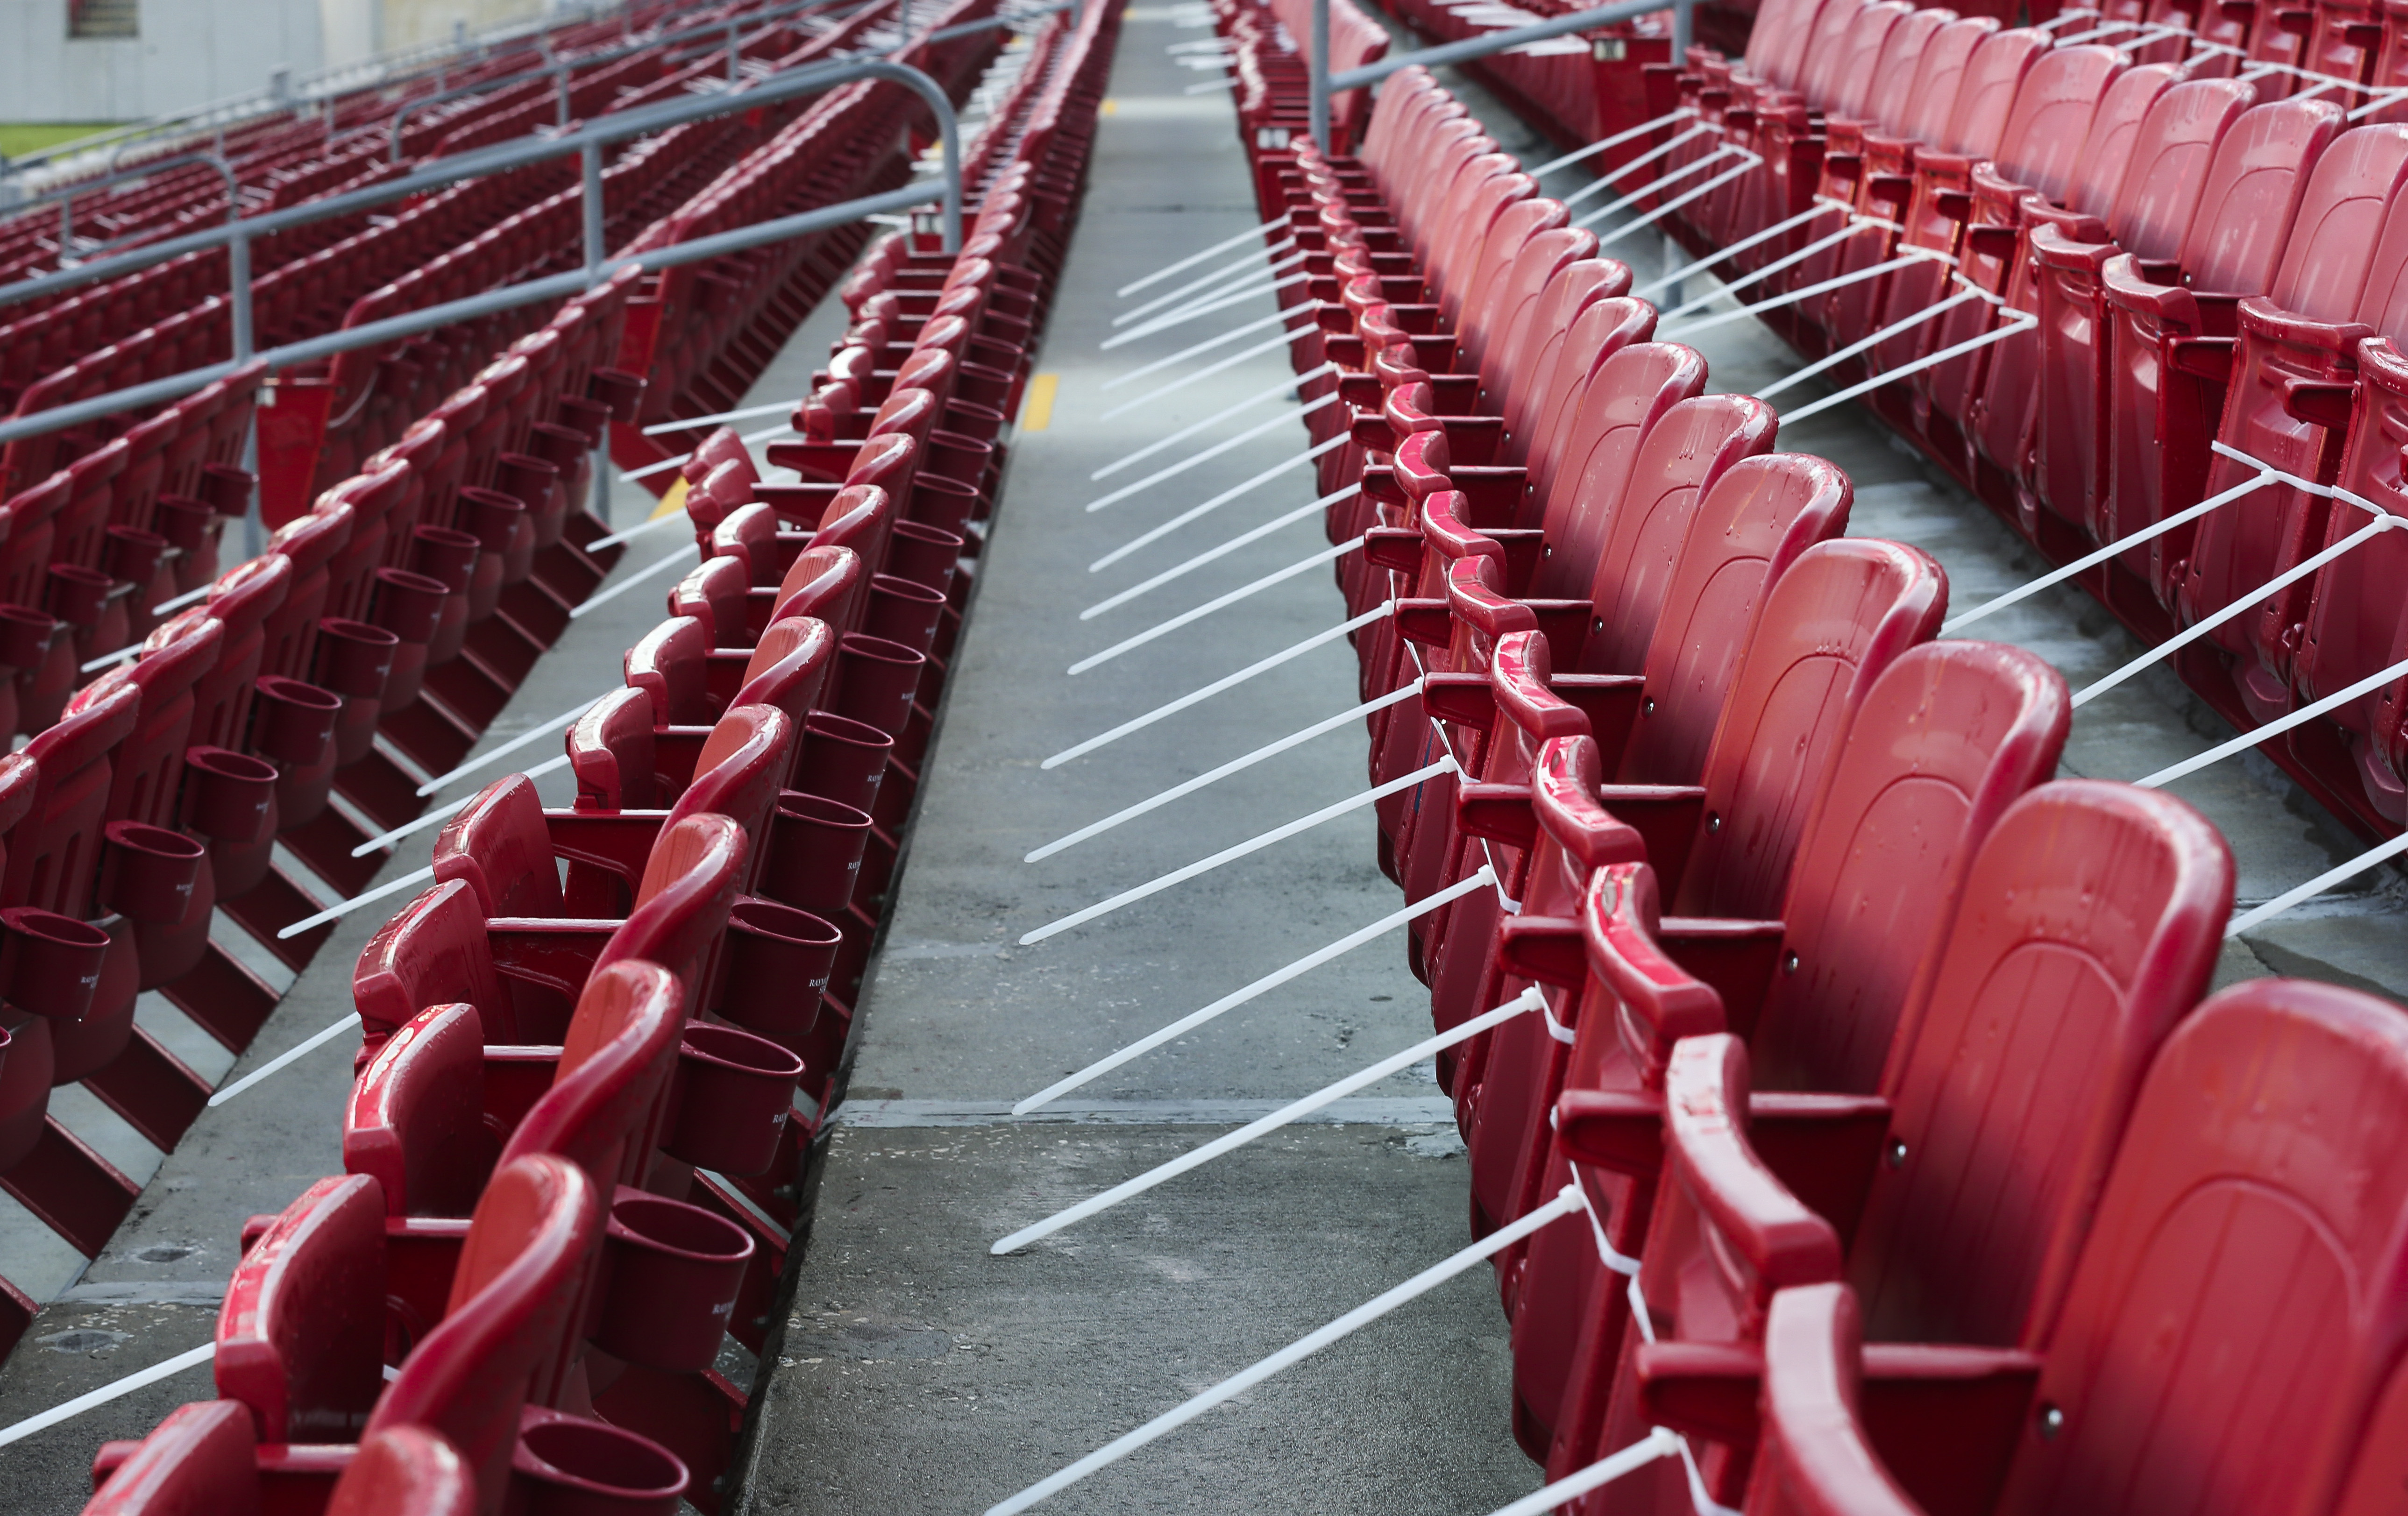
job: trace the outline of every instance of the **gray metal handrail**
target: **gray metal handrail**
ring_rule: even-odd
[[[729,21],[647,36],[643,41],[599,52],[566,57],[548,54],[544,72],[553,79],[556,93],[555,125],[566,126],[572,121],[570,75],[576,71],[598,67],[671,44],[701,36],[726,36],[730,58],[730,81],[736,79],[739,29],[766,21],[779,21],[796,14],[829,9],[838,0],[793,0],[786,4],[746,12]],[[398,106],[389,126],[390,160],[401,162],[404,122],[412,111],[451,100],[491,92],[528,81],[537,74],[528,72],[494,79],[405,101]],[[777,27],[763,24],[752,34],[753,40]],[[861,6],[845,15],[856,14]]]
[[[368,187],[160,240],[125,253],[0,287],[0,307],[63,289],[130,273],[195,250],[251,239],[293,227],[351,213],[457,181],[568,155],[691,122],[806,95],[855,79],[881,78],[904,84],[921,95],[938,118],[947,164],[944,212],[948,248],[958,245],[961,193],[957,118],[950,100],[931,78],[917,69],[884,60],[853,60],[803,64],[713,95],[665,102],[598,116],[571,133],[534,135],[433,161],[402,177]]]
[[[652,270],[707,260],[874,215],[923,206],[935,191],[939,201],[944,251],[957,252],[961,244],[962,174],[957,118],[944,92],[924,72],[891,61],[873,59],[793,70],[760,81],[760,86],[672,105],[677,122],[731,112],[860,79],[876,78],[902,83],[923,95],[938,117],[942,151],[940,179],[618,259],[604,257],[601,149],[607,142],[657,128],[648,123],[660,107],[598,118],[584,130],[548,140],[543,151],[505,165],[580,152],[583,158],[584,266],[580,271],[532,280],[260,352],[270,372],[541,300],[569,296],[630,266]],[[234,359],[0,422],[0,444],[189,394],[233,372],[253,357],[249,272],[250,229],[290,212],[243,222],[200,246],[227,242],[236,269],[233,293]],[[0,289],[0,304],[17,291],[55,277]]]
[[[61,269],[71,269],[80,265],[73,254],[73,206],[76,198],[116,184],[148,178],[165,170],[194,164],[205,164],[217,169],[225,183],[229,223],[239,218],[239,179],[228,160],[222,154],[211,151],[198,151],[149,162],[121,170],[114,170],[98,179],[79,180],[58,187],[22,204],[36,206],[54,200],[60,204],[61,219],[59,236]]]
[[[602,260],[593,267],[520,283],[272,349],[255,355],[272,372],[529,304],[575,295],[629,267],[650,272],[719,257],[882,213],[925,205],[936,181],[923,180],[902,188],[640,253]],[[248,355],[29,415],[0,421],[0,445],[141,407],[179,399],[239,370],[251,359]]]
[[[1632,0],[1458,41],[1386,57],[1371,64],[1333,75],[1327,70],[1329,0],[1313,0],[1312,38],[1311,48],[1311,130],[1315,144],[1325,152],[1329,150],[1330,101],[1335,93],[1373,84],[1406,67],[1439,66],[1478,59],[1530,43],[1670,10],[1673,15],[1672,54],[1676,63],[1684,57],[1692,36],[1692,0]]]

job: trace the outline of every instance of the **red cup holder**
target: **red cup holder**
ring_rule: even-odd
[[[928,463],[935,473],[976,489],[992,459],[993,448],[989,442],[939,427],[930,434]]]
[[[110,944],[108,934],[96,926],[37,908],[15,908],[0,913],[0,991],[9,1004],[31,1014],[60,1022],[79,1022],[91,1007]]]
[[[563,395],[555,405],[556,419],[560,424],[578,433],[583,439],[583,451],[590,451],[601,447],[611,417],[610,408],[600,400]]]
[[[77,627],[89,628],[98,622],[114,582],[106,572],[76,565],[53,563],[46,570],[45,607],[60,620]]]
[[[863,629],[868,635],[896,643],[925,656],[932,649],[948,599],[941,591],[892,574],[873,575]]]
[[[794,787],[800,792],[831,799],[866,812],[871,809],[895,744],[892,737],[861,722],[823,710],[811,712],[804,721],[803,748],[796,765]]]
[[[893,524],[887,556],[887,572],[894,577],[919,583],[941,594],[950,590],[959,559],[965,555],[966,540],[956,532],[939,530],[918,522],[899,521]]]
[[[975,513],[980,497],[975,486],[937,474],[922,472],[914,479],[906,514],[907,519],[958,536]]]
[[[518,499],[532,512],[542,512],[558,488],[566,467],[530,452],[506,452],[496,461],[495,488],[503,493]]]
[[[473,536],[482,550],[496,554],[509,549],[522,519],[527,516],[531,504],[509,493],[471,487],[459,490],[458,527]]]
[[[999,409],[966,400],[957,395],[950,401],[943,414],[944,429],[991,444],[999,433],[1006,419]]]
[[[601,367],[595,369],[589,379],[588,390],[591,397],[608,408],[610,419],[623,424],[634,424],[638,419],[638,409],[647,381],[643,376],[616,367]]]
[[[754,1243],[742,1228],[713,1213],[689,1204],[623,1189],[611,1206],[607,1226],[607,1282],[592,1339],[609,1353],[659,1370],[684,1372],[709,1368],[717,1358]]]
[[[248,513],[257,481],[254,475],[237,466],[221,464],[209,464],[203,466],[196,493],[203,503],[217,516],[240,519]]]
[[[320,687],[347,697],[372,699],[382,694],[401,638],[392,630],[343,618],[323,618],[319,623],[320,636],[316,656],[316,682]]]
[[[902,733],[910,721],[912,704],[927,660],[920,651],[881,637],[855,633],[840,638],[838,661],[838,685],[836,698],[832,703],[837,713],[893,736]]]
[[[138,922],[171,926],[186,919],[208,850],[204,844],[180,833],[128,820],[108,823],[99,882],[99,898],[109,908]]]
[[[422,573],[388,567],[375,570],[376,591],[371,618],[373,623],[394,634],[404,643],[423,644],[432,638],[440,622],[444,602],[451,591],[442,580]]]
[[[167,538],[159,533],[142,528],[120,524],[107,528],[108,570],[116,581],[147,586],[154,576],[170,545]]]
[[[822,916],[767,900],[749,898],[738,901],[729,913],[725,940],[726,953],[717,1010],[730,1021],[790,1048],[811,1032],[842,937],[839,931]]]
[[[787,905],[830,921],[841,916],[853,896],[860,861],[870,834],[873,819],[863,809],[819,795],[789,790],[781,793],[774,813],[770,850],[762,877],[763,892]]]
[[[172,493],[160,495],[153,511],[156,529],[173,546],[190,555],[201,551],[215,513],[202,501],[189,496]]]
[[[640,1435],[603,1423],[529,1406],[522,1410],[518,1441],[512,1452],[509,1509],[530,1516],[674,1516],[691,1477],[685,1465],[667,1449]]]
[[[49,613],[17,604],[0,604],[0,665],[25,670],[38,669],[44,664],[61,624]]]
[[[464,594],[467,591],[480,548],[480,539],[467,532],[438,526],[419,526],[413,532],[413,568],[420,573],[441,583],[449,594]]]
[[[271,675],[257,679],[253,705],[251,745],[254,751],[282,765],[308,766],[322,760],[343,708],[342,698],[336,694],[294,679]]]
[[[700,1167],[738,1176],[762,1173],[775,1162],[782,1132],[803,1068],[802,1061],[778,1044],[733,1027],[690,1023],[682,1031],[668,1133],[660,1146],[673,1157]]]
[[[591,450],[585,434],[576,426],[538,422],[531,426],[528,442],[532,455],[549,465],[562,477],[573,475]]]
[[[185,759],[184,822],[192,829],[212,838],[236,843],[255,841],[267,822],[279,775],[273,766],[258,758],[222,748],[204,746],[189,749]]]

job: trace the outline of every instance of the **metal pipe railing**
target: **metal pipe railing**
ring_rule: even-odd
[[[228,222],[238,219],[240,207],[238,179],[229,161],[221,152],[200,151],[146,163],[121,170],[113,170],[100,179],[73,181],[21,204],[36,206],[55,199],[60,207],[60,266],[63,271],[79,266],[74,253],[73,206],[77,198],[116,184],[141,179],[168,169],[193,164],[205,164],[216,169],[225,181]]]
[[[532,280],[275,348],[255,356],[271,372],[541,301],[573,296],[629,267],[649,272],[720,257],[882,213],[904,210],[927,203],[935,183],[924,180],[912,185],[640,253],[602,260],[587,268]],[[0,422],[0,445],[134,408],[180,398],[236,371],[243,365],[231,360]],[[957,237],[946,250],[958,251]]]
[[[1327,68],[1328,0],[1313,0],[1312,39],[1310,48],[1312,132],[1316,145],[1326,152],[1329,148],[1330,100],[1336,93],[1374,84],[1405,67],[1442,65],[1474,60],[1533,42],[1612,24],[1668,10],[1673,13],[1673,51],[1676,64],[1684,55],[1691,35],[1691,0],[1632,0],[1446,44],[1389,56],[1370,64],[1332,75]]]
[[[943,91],[923,72],[887,60],[865,60],[807,71],[809,77],[765,80],[770,98],[783,98],[858,79],[878,78],[903,83],[924,96],[939,119],[942,157],[941,179],[615,260],[603,256],[601,150],[605,142],[645,129],[624,123],[600,131],[611,118],[599,118],[591,129],[552,141],[541,158],[576,150],[583,159],[583,266],[576,272],[533,280],[272,349],[262,355],[270,372],[542,300],[570,296],[628,266],[652,270],[714,258],[876,214],[918,207],[939,192],[944,250],[957,252],[961,242],[962,170],[956,117]],[[250,236],[238,222],[228,243],[237,270],[233,301],[235,359],[0,422],[0,444],[189,394],[233,372],[253,356],[248,273]],[[765,91],[754,89],[675,104],[682,121],[749,108],[762,102]]]
[[[958,122],[950,100],[931,78],[918,70],[884,59],[814,63],[781,72],[729,92],[604,114],[571,133],[536,135],[431,162],[402,177],[376,185],[169,238],[107,259],[87,261],[72,268],[0,287],[0,307],[64,289],[135,272],[191,251],[225,245],[364,209],[460,180],[580,152],[586,148],[648,135],[679,124],[803,96],[856,79],[880,78],[905,84],[922,96],[939,120],[947,166],[944,212],[948,248],[959,245],[960,196]]]

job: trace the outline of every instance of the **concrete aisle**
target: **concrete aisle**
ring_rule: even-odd
[[[1038,370],[1059,379],[1049,425],[1020,433],[887,942],[865,997],[866,1024],[759,1428],[745,1508],[752,1512],[980,1511],[1465,1245],[1465,1166],[1427,1064],[1304,1125],[1007,1258],[989,1257],[992,1240],[1428,1035],[1427,1002],[1394,933],[1098,1080],[1044,1114],[1015,1122],[1010,1102],[1397,908],[1398,891],[1377,870],[1369,814],[1360,811],[1032,948],[1015,945],[1029,929],[1363,789],[1367,763],[1358,722],[1034,865],[1021,859],[1039,845],[1355,703],[1354,656],[1340,641],[1091,755],[1047,772],[1046,756],[1340,621],[1343,606],[1323,566],[1075,679],[1069,663],[1326,546],[1316,512],[1137,602],[1082,623],[1080,608],[1312,499],[1311,469],[1297,467],[1099,574],[1090,561],[1301,451],[1303,423],[1277,419],[1275,399],[1098,482],[1093,470],[1294,376],[1283,353],[1267,353],[1108,420],[1184,369],[1105,387],[1137,366],[1275,311],[1267,293],[1104,352],[1113,316],[1235,257],[1236,250],[1124,301],[1112,291],[1256,222],[1227,100],[1164,50],[1211,36],[1160,7],[1129,10],[1087,198]],[[1455,1515],[1490,1510],[1539,1482],[1508,1433],[1504,1323],[1484,1267],[1048,1503],[1046,1512],[1361,1510]],[[1268,421],[1263,436],[1098,513],[1086,503],[1206,445]],[[1264,338],[1268,328],[1194,361],[1189,370]]]

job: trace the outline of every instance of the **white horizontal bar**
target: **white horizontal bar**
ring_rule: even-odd
[[[213,1340],[69,1400],[0,1430],[0,1446],[9,1445],[147,1386],[213,1360],[215,1348]]]
[[[280,940],[291,938],[327,922],[337,920],[370,903],[433,878],[435,869],[429,865],[355,896],[348,898],[279,930],[277,936]]]
[[[587,546],[584,551],[590,553],[615,546],[670,523],[688,520],[687,511],[681,507],[675,510],[649,518],[644,522],[625,530],[598,539]]]
[[[1081,612],[1081,621],[1091,620],[1275,532],[1315,514],[1325,513],[1329,507],[1360,494],[1360,484],[1353,484],[1305,504],[1207,550],[1176,565],[1090,607]]]
[[[1297,391],[1305,382],[1337,371],[1337,364],[1325,363],[1311,372],[1282,379],[1268,388],[1253,393],[1199,421],[1194,422],[1090,473],[1091,480],[1099,480],[1267,400],[1277,398]]]
[[[1586,145],[1526,171],[1534,179],[1582,161],[1676,122],[1695,115],[1695,107],[1684,107],[1664,115]]]
[[[1689,340],[1697,334],[1838,289],[1860,283],[1924,260],[1914,257],[1900,257],[1774,296],[1658,332],[1658,340]],[[1701,302],[1710,302],[1713,295],[1701,297]],[[1770,269],[1760,271],[1758,277],[1770,273]],[[1725,286],[1726,292],[1741,285]]]
[[[1632,293],[1642,298],[1653,295],[1656,292],[1676,285],[1688,277],[1700,273],[1727,259],[1828,213],[1826,207],[1816,207],[1767,228],[1637,288]]]
[[[756,406],[685,420],[668,422],[643,428],[641,436],[655,436],[781,412],[789,412],[803,403],[801,399]]]
[[[1108,338],[1097,345],[1100,350],[1111,350],[1245,301],[1270,294],[1310,280],[1310,272],[1300,271],[1262,284],[1244,287],[1219,296],[1211,300],[1149,322],[1138,327]]]
[[[1217,360],[1139,398],[1125,402],[1103,412],[1100,419],[1111,420],[1134,409],[1148,406],[1188,385],[1217,374],[1242,362],[1282,347],[1292,347],[1299,338],[1317,330],[1316,322],[1310,319],[1285,329],[1278,336]],[[1102,387],[1108,391],[1120,381],[1114,380]],[[1283,312],[1281,319],[1284,320],[1288,313]]]
[[[1421,681],[1417,679],[1375,699],[1334,715],[1130,806],[1025,854],[1024,863],[1036,863],[1269,758],[1350,722],[1412,698],[1421,692]]]
[[[1083,508],[1088,514],[1099,511],[1225,454],[1286,423],[1305,417],[1336,403],[1339,393],[1334,390],[1301,405],[1285,407],[1268,418],[1235,435],[1086,503]]]
[[[2341,541],[2293,566],[2274,579],[2233,598],[2229,604],[2073,694],[2071,705],[2078,708],[2173,653],[2240,614],[2261,606],[2266,597],[2310,575],[2387,529],[2408,526],[2408,519],[2381,515]]]
[[[1320,551],[1284,567],[1259,578],[1121,641],[1071,665],[1067,673],[1075,676],[1203,619],[1255,594],[1359,549],[1368,538],[1359,536]]]
[[[1869,350],[1894,336],[1927,322],[1956,307],[1981,297],[1969,290],[1918,310],[1778,379],[1755,393],[1755,398],[1765,400],[1850,358]],[[1906,371],[1903,367],[1882,376],[1881,383]]]
[[[2201,517],[2273,481],[2276,474],[2270,470],[2140,530],[2133,532],[1992,599],[1942,623],[1942,635],[1952,635],[1961,628],[2110,560],[2118,555]]]
[[[351,851],[351,857],[363,856],[400,838],[432,827],[472,802],[477,797],[473,794],[431,810],[410,822],[362,843]],[[531,778],[552,772],[567,765],[569,758],[564,753],[552,759],[521,772]]]
[[[1004,1255],[1147,1191],[1416,1064],[1543,1004],[1541,994],[1534,986],[1499,1007],[1437,1036],[1415,1044],[1172,1160],[1002,1238],[990,1246],[992,1255]]]
[[[569,614],[572,619],[580,618],[632,588],[652,579],[666,569],[677,566],[691,553],[695,554],[693,564],[701,563],[698,545],[687,545],[675,550],[669,554],[623,579],[620,582],[591,596],[571,608]]]
[[[1636,1469],[1665,1457],[1677,1455],[1682,1444],[1678,1435],[1664,1427],[1656,1427],[1641,1440],[1493,1512],[1491,1516],[1542,1516],[1589,1492],[1621,1479]]]
[[[1238,260],[1199,277],[1175,290],[1112,318],[1111,323],[1116,329],[1143,319],[1151,312],[1254,269],[1264,257],[1275,258],[1295,249],[1293,236],[1258,252],[1251,252]]]
[[[1023,935],[1018,940],[1021,946],[1032,945],[1114,912],[1161,892],[1359,809],[1457,768],[1453,757],[1443,758],[1404,776],[1347,797],[1160,876]]]
[[[984,1516],[1015,1516],[1067,1488],[1377,1320],[1580,1208],[1578,1198],[1569,1190],[1518,1220],[1422,1272],[1285,1348],[989,1509]]]
[[[2201,753],[2135,781],[2142,788],[2157,788],[2238,752],[2258,746],[2272,737],[2324,715],[2408,674],[2408,660],[2402,660],[2330,695],[2292,711]]]
[[[423,798],[464,776],[472,773],[554,731],[571,724],[607,696],[607,693],[581,703],[569,710],[538,724],[514,738],[467,761],[417,787],[415,794]]]
[[[1780,419],[1784,424],[1793,424],[1894,381],[1947,362],[2037,326],[2037,319],[2016,311],[2009,321],[1970,339],[1928,354],[1783,414]]]
[[[1318,633],[1223,678],[1045,759],[1039,766],[1049,770],[1110,744],[1262,674],[1392,615],[1396,608],[1392,600],[1360,615]]]
[[[1254,981],[1237,991],[1113,1052],[1014,1105],[1011,1114],[1022,1117],[1107,1073],[1374,939],[1477,890],[1496,887],[1494,867],[1484,865],[1472,875],[1442,891],[1402,908]]]
[[[1295,320],[1298,312],[1283,309],[1273,314],[1246,323],[1105,381],[1099,388],[1107,392],[1146,375],[1172,365],[1248,334]],[[1309,321],[1306,327],[1289,335],[1290,338],[1312,327]],[[1265,346],[1277,346],[1276,342]]]
[[[2408,851],[2408,833],[2391,839],[2257,907],[2231,922],[2224,935],[2229,940],[2320,894]]]
[[[218,1107],[346,1032],[361,1026],[362,1019],[356,1011],[323,1029],[292,1049],[265,1064],[243,1078],[213,1093],[207,1102],[209,1107]]]
[[[1340,433],[1268,468],[1144,533],[1089,565],[1090,573],[1097,572],[1247,493],[1287,472],[1312,462],[1352,440],[1346,433]]]
[[[1117,297],[1124,298],[1160,280],[1236,247],[1247,240],[1290,224],[1288,216],[1283,215],[1183,258],[1118,290]]]

